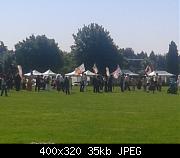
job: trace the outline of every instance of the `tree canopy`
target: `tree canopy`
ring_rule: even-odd
[[[72,52],[75,56],[78,65],[79,64],[84,63],[87,68],[91,70],[94,63],[96,63],[97,66],[100,72],[104,74],[105,72],[105,67],[108,66],[112,71],[117,66],[119,59],[118,49],[116,45],[114,44],[113,40],[110,36],[110,33],[101,26],[97,24],[92,23],[91,25],[85,26],[81,29],[79,29],[77,35],[73,34],[74,41],[74,45],[72,47],[71,45]]]
[[[45,35],[39,36],[41,35],[35,36],[33,35],[31,36],[25,40],[22,41],[15,45],[15,52],[17,64],[22,65],[23,69],[27,72],[32,70],[35,69],[39,69],[37,70],[43,72],[48,69],[52,69],[53,71],[57,71],[62,67],[63,63],[63,57],[62,52],[59,48],[57,42],[56,44],[54,39],[48,39]]]
[[[167,59],[167,68],[168,72],[172,73],[173,74],[178,75],[179,71],[179,67],[178,56],[178,52],[176,43],[173,41],[172,40],[169,46],[169,50],[166,57]]]

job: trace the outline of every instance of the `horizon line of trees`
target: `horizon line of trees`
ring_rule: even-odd
[[[105,67],[108,66],[111,72],[115,70],[118,64],[121,69],[130,69],[131,71],[138,72],[145,70],[146,66],[150,65],[156,70],[165,70],[176,75],[180,74],[180,55],[178,55],[177,44],[172,40],[169,45],[169,51],[163,55],[161,54],[156,54],[153,50],[149,55],[143,51],[136,54],[132,48],[119,48],[114,42],[110,35],[109,31],[105,30],[104,27],[94,23],[89,24],[91,25],[85,26],[84,24],[83,28],[79,29],[77,34],[73,34],[74,43],[71,47],[71,52],[63,52],[58,46],[54,39],[50,39],[43,35],[38,35],[36,36],[32,35],[26,38],[26,39],[15,44],[15,50],[8,50],[2,41],[0,41],[0,72],[11,73],[17,65],[21,65],[24,72],[28,72],[34,69],[43,72],[48,69],[51,69],[59,73],[66,73],[72,71],[76,67],[83,63],[87,69],[92,70],[93,65],[96,64],[100,73],[105,75]],[[128,60],[130,59],[144,59],[142,60]]]

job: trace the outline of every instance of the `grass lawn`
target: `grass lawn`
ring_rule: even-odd
[[[53,92],[41,91],[40,93],[23,91],[19,92],[11,91],[8,97],[0,97],[0,143],[80,143],[158,143],[180,143],[180,95],[175,95],[167,94],[165,88],[163,92],[147,93],[141,91],[121,93],[117,87],[113,93],[109,93],[93,94],[91,87],[88,87],[88,92],[80,93],[78,88],[73,89],[72,94],[68,96],[61,92],[51,91]]]

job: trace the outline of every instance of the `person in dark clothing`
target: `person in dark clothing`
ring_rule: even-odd
[[[20,91],[21,79],[20,75],[17,73],[15,77],[15,85],[16,91]]]
[[[120,80],[120,84],[121,92],[124,92],[124,85],[125,83],[124,78],[124,74],[122,74]]]
[[[108,92],[108,76],[105,76],[105,81],[104,79],[105,86],[104,91],[107,92]]]
[[[127,90],[130,91],[130,89],[129,85],[130,79],[128,73],[125,77],[125,90],[129,89]]]
[[[66,94],[70,94],[70,89],[69,91],[70,88],[69,81],[68,77],[65,77],[64,84],[65,92]]]
[[[61,89],[60,84],[60,76],[58,76],[56,80],[56,87],[58,92],[60,92]]]
[[[5,96],[9,96],[7,94],[7,80],[5,74],[2,78],[1,83],[1,97],[5,91]]]
[[[104,83],[103,76],[101,75],[99,75],[99,85],[100,83],[99,88],[102,93],[103,91]]]
[[[37,76],[36,79],[35,91],[39,91],[38,92],[40,91],[41,83],[40,76]]]
[[[112,92],[112,87],[113,77],[112,74],[109,78],[108,83],[108,92]]]
[[[156,84],[154,80],[153,79],[152,77],[150,80],[150,85],[149,90],[153,91],[154,94],[156,87],[155,83]]]
[[[2,76],[0,74],[0,89],[1,91],[2,83],[1,85],[2,81]]]
[[[97,83],[96,79],[97,80],[96,76],[94,76],[92,81],[93,87],[93,91],[95,94],[96,90],[96,81]]]
[[[84,92],[85,84],[84,78],[84,74],[82,74],[80,84],[80,92]]]

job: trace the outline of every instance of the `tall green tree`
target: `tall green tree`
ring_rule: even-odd
[[[13,70],[15,66],[16,68],[16,63],[14,51],[11,51],[7,49],[7,45],[6,47],[2,41],[0,41],[0,73],[13,74],[14,70]]]
[[[154,52],[155,51],[151,51],[150,55],[149,56],[149,60],[151,64],[152,65],[154,70],[158,69],[157,68],[157,57]]]
[[[6,52],[8,50],[6,46],[4,45],[3,41],[0,41],[0,53]]]
[[[39,36],[41,35],[35,36],[33,35],[31,36],[25,40],[22,41],[15,45],[15,51],[17,63],[18,64],[22,65],[23,69],[26,73],[27,72],[31,70],[36,69],[39,71],[43,72],[48,69],[52,69],[53,71],[57,71],[62,67],[63,63],[63,57],[62,52],[59,48],[57,42],[56,44],[54,39],[48,39],[45,35]]]
[[[105,73],[105,68],[107,65],[110,69],[110,71],[114,70],[117,66],[119,59],[118,49],[116,45],[114,44],[113,40],[110,36],[110,33],[101,26],[97,24],[91,23],[90,25],[86,26],[85,26],[81,29],[79,29],[77,35],[73,34],[74,41],[74,45],[72,47],[71,45],[72,52],[75,56],[76,62],[77,60],[77,65],[84,63],[86,68],[92,70],[92,67],[95,62],[96,64],[100,73]]]
[[[64,73],[70,72],[75,68],[76,64],[75,60],[74,55],[73,53],[63,52],[63,56],[64,62],[63,68],[61,69],[61,73],[66,74]]]
[[[173,41],[172,40],[169,46],[169,50],[166,57],[167,61],[167,68],[168,72],[172,73],[173,74],[178,75],[179,71],[179,67],[178,56],[178,52],[176,43]]]

